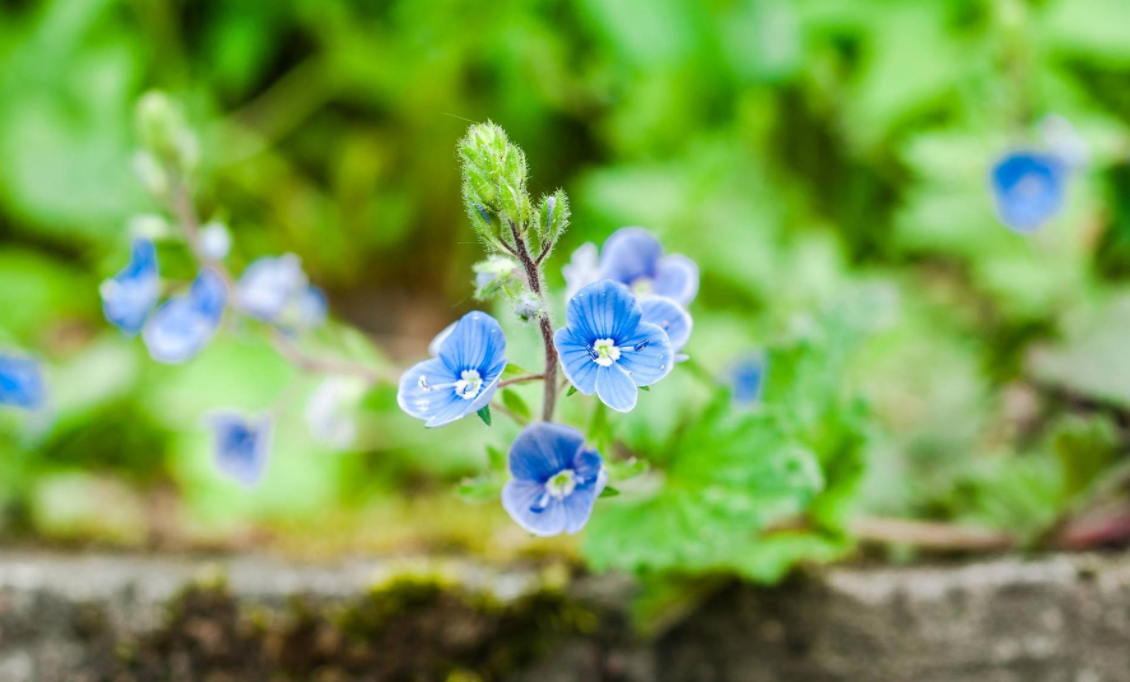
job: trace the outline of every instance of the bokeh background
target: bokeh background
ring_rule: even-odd
[[[1039,532],[1124,454],[1130,401],[1130,135],[1130,4],[1122,0],[537,0],[346,1],[10,0],[0,5],[0,343],[39,354],[48,364],[53,404],[48,418],[0,413],[0,536],[10,542],[101,543],[139,547],[273,546],[296,552],[471,550],[494,556],[572,548],[572,539],[531,542],[494,502],[470,507],[452,492],[458,481],[485,468],[487,444],[504,446],[514,427],[466,422],[431,433],[396,409],[394,388],[380,385],[363,398],[358,442],[341,452],[311,440],[302,421],[303,401],[318,381],[299,375],[253,333],[226,335],[186,366],[159,366],[102,320],[97,284],[124,265],[130,218],[158,209],[133,176],[133,104],[146,89],[161,88],[180,99],[201,139],[202,163],[196,187],[201,214],[227,222],[236,241],[234,262],[288,250],[300,255],[312,280],[327,290],[334,317],[358,326],[382,349],[371,360],[393,367],[420,359],[431,336],[473,306],[470,265],[482,255],[462,213],[455,144],[471,121],[493,120],[527,151],[535,195],[563,186],[573,201],[574,225],[550,263],[551,286],[561,292],[560,268],[574,247],[630,224],[649,226],[671,250],[694,257],[704,273],[689,353],[714,373],[848,291],[866,291],[880,325],[850,371],[876,417],[861,510]],[[1050,113],[1070,120],[1090,148],[1090,161],[1071,181],[1063,213],[1031,237],[1010,233],[995,219],[986,176],[1002,152],[1039,143],[1037,124]],[[202,415],[217,407],[281,411],[270,472],[261,487],[248,492],[214,472]],[[671,375],[618,429],[641,452],[695,399],[695,379]],[[535,333],[509,320],[512,359],[537,368]],[[187,279],[192,267],[181,250],[162,246],[165,273]]]

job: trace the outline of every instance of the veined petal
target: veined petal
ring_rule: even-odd
[[[680,305],[686,306],[696,297],[699,285],[699,272],[697,264],[689,258],[680,254],[672,254],[661,259],[658,264],[656,276],[654,282],[654,293],[660,296],[665,296],[670,298]]]
[[[636,299],[626,287],[614,281],[604,279],[581,289],[569,302],[567,308],[567,326],[573,329],[579,337],[590,343],[600,339],[612,339],[618,341],[633,332],[641,320],[642,312]]]
[[[438,357],[442,343],[448,338],[458,323],[458,320],[449,325],[437,334],[429,344],[428,349],[429,354],[433,357]]]
[[[577,457],[584,446],[584,439],[581,433],[575,429],[558,424],[546,422],[537,422],[523,429],[511,446],[509,454],[509,466],[511,474],[517,479],[543,484],[556,474],[563,470],[573,468]]]
[[[439,356],[454,374],[467,370],[474,369],[484,376],[505,357],[506,341],[501,327],[493,317],[480,311],[473,311],[460,319],[453,330],[440,344]]]
[[[641,323],[635,335],[625,341],[623,350],[617,364],[625,370],[633,383],[637,386],[648,386],[657,382],[669,374],[674,364],[674,353],[666,333],[656,325],[648,323]]]
[[[683,348],[689,339],[693,326],[693,320],[687,310],[670,298],[655,296],[649,296],[640,299],[640,305],[643,312],[642,321],[656,325],[666,332],[670,341],[673,350],[677,352]]]
[[[598,396],[603,403],[612,409],[621,412],[629,412],[635,407],[638,396],[637,386],[622,365],[623,355],[621,361],[606,367],[598,367],[596,386]]]
[[[565,511],[566,520],[564,529],[567,534],[576,534],[587,524],[596,501],[606,486],[607,480],[607,473],[601,468],[596,475],[596,481],[588,482],[584,487],[580,486],[570,495],[561,501]]]
[[[543,537],[558,535],[564,531],[568,522],[568,514],[562,500],[554,498],[545,499],[547,490],[544,485],[532,481],[513,479],[505,484],[502,493],[502,503],[504,508],[514,521],[531,534]]]
[[[600,276],[628,285],[642,278],[652,279],[656,276],[658,263],[663,254],[662,247],[656,238],[647,230],[641,227],[626,227],[618,230],[605,241],[601,254],[600,267]]]
[[[569,327],[564,327],[556,331],[554,337],[554,343],[560,358],[563,370],[567,379],[584,395],[592,395],[596,390],[596,372],[599,367],[591,358],[586,341],[579,337],[578,333]]]
[[[442,360],[434,358],[416,364],[403,375],[399,385],[397,397],[400,408],[409,415],[420,419],[429,420],[456,401],[463,403],[468,402],[456,395],[453,389],[432,388],[436,386],[455,382],[459,377],[452,372]]]

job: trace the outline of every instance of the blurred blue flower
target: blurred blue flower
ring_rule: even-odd
[[[437,357],[416,364],[403,375],[398,392],[398,403],[405,412],[414,417],[425,420],[428,427],[437,427],[453,422],[477,411],[488,405],[496,390],[499,379],[507,362],[505,357],[506,341],[499,323],[488,314],[476,311],[462,317],[439,344]]]
[[[505,510],[523,528],[534,535],[549,536],[580,531],[588,521],[595,502],[605,487],[607,479],[600,454],[596,450],[586,447],[581,433],[574,429],[554,423],[539,422],[524,428],[512,444],[509,455],[509,467],[513,478],[503,487],[502,502]]]
[[[991,173],[990,182],[998,217],[1011,230],[1023,234],[1031,233],[1056,214],[1063,205],[1068,172],[1065,166],[1059,158],[1053,155],[1037,152],[1023,151],[1008,154],[998,161]]]
[[[680,305],[687,306],[696,296],[699,284],[699,273],[697,265],[690,259],[680,254],[665,255],[659,242],[649,231],[640,227],[625,227],[617,231],[606,240],[600,256],[600,276],[626,285],[637,295],[653,294],[671,298]]]
[[[202,227],[200,231],[200,247],[205,257],[217,261],[225,259],[230,252],[232,244],[232,240],[229,230],[222,222],[212,221]]]
[[[600,276],[599,261],[599,253],[595,244],[587,242],[575,250],[571,257],[570,263],[564,266],[562,271],[566,284],[566,300],[570,299],[582,288],[599,280]]]
[[[243,312],[260,320],[285,327],[306,328],[319,325],[326,319],[325,295],[316,288],[310,286],[298,256],[289,253],[276,257],[262,257],[251,263],[244,271],[235,286],[234,297],[235,305]]]
[[[270,418],[266,416],[250,418],[235,412],[218,412],[209,416],[208,420],[213,432],[213,442],[215,462],[219,471],[247,487],[252,487],[260,481],[264,472],[270,448],[272,425]]]
[[[141,238],[132,240],[130,263],[115,276],[102,282],[99,289],[103,304],[104,315],[109,322],[131,336],[139,332],[159,299],[161,288],[156,249],[152,241]]]
[[[761,397],[767,366],[767,360],[763,354],[753,354],[738,360],[732,364],[728,372],[733,404],[737,407],[750,407],[758,403]]]
[[[4,353],[0,353],[0,405],[15,407],[30,410],[37,410],[46,403],[46,387],[40,364],[32,358]]]
[[[212,269],[202,269],[187,294],[169,299],[153,314],[143,329],[142,336],[151,357],[156,361],[168,364],[177,364],[192,358],[204,348],[214,335],[221,321],[227,297],[226,287],[221,277]]]
[[[659,326],[643,321],[640,303],[623,285],[609,280],[601,280],[582,289],[569,302],[567,308],[567,326],[556,331],[554,341],[566,376],[578,390],[586,395],[597,393],[601,401],[614,410],[627,412],[635,407],[639,387],[654,384],[669,373],[673,364],[673,350],[667,334]]]
[[[639,299],[642,312],[642,321],[656,325],[667,333],[673,352],[677,353],[688,343],[693,327],[693,319],[687,310],[670,298],[658,296],[646,296]]]

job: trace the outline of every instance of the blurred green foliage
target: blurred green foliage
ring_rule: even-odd
[[[127,542],[244,542],[266,529],[310,547],[467,547],[490,554],[569,543],[528,542],[495,505],[467,509],[447,504],[453,483],[487,469],[487,447],[506,444],[515,427],[496,417],[493,432],[470,420],[430,434],[397,410],[392,388],[378,387],[365,398],[361,436],[348,453],[334,453],[308,439],[301,421],[302,398],[314,387],[249,333],[229,334],[188,366],[162,368],[101,321],[96,283],[123,265],[128,218],[154,208],[131,173],[133,103],[144,90],[160,86],[181,98],[202,138],[199,198],[205,219],[225,219],[234,230],[237,262],[285,250],[300,254],[312,280],[328,290],[333,313],[367,330],[397,362],[419,359],[430,337],[467,307],[478,246],[462,209],[455,146],[470,121],[495,120],[527,152],[534,195],[564,187],[572,202],[572,226],[550,269],[556,271],[572,247],[639,223],[699,263],[704,275],[689,352],[703,372],[719,374],[732,358],[769,344],[774,347],[765,412],[734,417],[687,372],[677,372],[640,399],[641,408],[614,427],[627,448],[662,464],[667,452],[691,451],[668,476],[686,482],[655,498],[601,501],[585,548],[599,565],[709,570],[722,564],[754,578],[773,578],[797,556],[824,558],[844,551],[847,518],[856,511],[973,522],[1039,536],[1126,456],[1130,400],[1130,309],[1124,304],[1130,263],[1130,95],[1130,5],[1122,0],[750,0],[271,1],[25,0],[0,7],[0,342],[40,352],[49,361],[55,413],[50,427],[0,414],[0,496],[6,533]],[[1070,120],[1089,144],[1091,162],[1072,183],[1065,212],[1030,238],[1010,233],[995,220],[984,178],[999,153],[1035,141],[1038,120],[1054,111]],[[281,393],[289,396],[266,483],[247,494],[214,475],[200,418],[213,407],[267,410]],[[773,481],[757,509],[717,506],[709,519],[680,517],[680,495],[712,494]],[[778,533],[754,546],[750,535],[793,513],[802,498],[819,531]],[[540,352],[532,331],[508,321],[512,360],[536,368]],[[656,550],[647,537],[703,526],[718,534],[688,539],[680,558]],[[871,339],[849,355],[840,319],[867,326]],[[579,396],[561,402],[566,419],[589,419]],[[859,395],[867,400],[877,428],[858,423]],[[534,403],[535,389],[520,387],[507,404]],[[167,270],[187,274],[188,262],[161,253]],[[771,462],[758,454],[783,447],[793,454]],[[712,405],[697,424],[686,416]],[[764,468],[787,466],[783,479]]]

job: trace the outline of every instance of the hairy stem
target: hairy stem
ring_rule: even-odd
[[[543,421],[552,421],[557,395],[556,386],[558,356],[553,341],[553,330],[549,315],[549,307],[540,269],[531,256],[528,247],[516,225],[510,221],[510,227],[515,243],[515,253],[524,271],[531,290],[539,299],[541,306],[541,312],[538,318],[538,323],[545,349],[545,370],[544,374],[545,386],[543,408]]]

